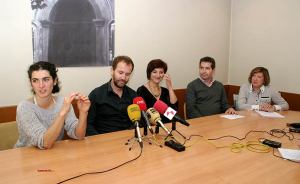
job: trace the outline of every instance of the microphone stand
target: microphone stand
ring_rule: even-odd
[[[154,137],[154,140],[152,140],[148,137],[147,136],[148,132],[147,134],[148,131],[147,130],[148,128],[146,124],[145,125],[143,128],[144,128],[144,135],[140,138],[142,138],[142,140],[147,142],[151,145],[153,145],[153,144],[158,146],[162,148],[163,147],[160,143],[159,144],[156,140],[154,136],[155,135],[151,135]],[[138,141],[138,136],[136,128],[134,132],[134,137],[131,138],[127,140],[128,141],[124,144],[126,145],[130,145],[129,150],[130,151],[132,150],[135,143],[140,141]]]
[[[155,127],[155,134],[158,134],[159,132],[159,127],[160,127],[158,123]]]
[[[138,142],[137,130],[135,128],[134,135],[132,138],[128,139],[126,143],[124,144],[126,145],[130,145],[129,150],[130,152],[132,150],[135,143]]]
[[[180,135],[186,139],[186,137],[177,130],[176,129],[176,120],[173,119],[172,122],[172,131],[170,132],[175,131],[180,134]]]
[[[146,122],[143,127],[144,131],[143,135],[144,133],[144,136],[147,136],[148,132],[148,128]]]
[[[143,126],[144,130],[144,135],[142,136],[142,140],[146,141],[147,142],[151,145],[153,145],[153,143],[158,146],[162,148],[163,146],[159,143],[157,141],[154,134],[151,133],[151,130],[150,132],[153,138],[152,139],[147,136],[148,132],[148,127],[146,123],[145,124],[144,128]],[[155,133],[157,134],[159,132],[159,127],[156,126]],[[156,132],[157,130],[157,133]]]
[[[172,132],[174,131],[178,133],[180,136],[184,138],[185,141],[186,139],[186,137],[181,133],[177,130],[176,129],[176,120],[172,119],[172,129],[170,135],[168,135],[165,139],[165,140],[170,136],[174,139],[176,140],[173,136]]]
[[[176,130],[176,122],[173,118],[172,121],[172,130]]]

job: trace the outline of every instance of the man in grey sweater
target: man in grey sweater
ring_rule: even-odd
[[[200,59],[199,66],[199,77],[188,84],[187,88],[186,99],[186,107],[187,117],[188,119],[211,115],[222,113],[231,114],[236,114],[236,111],[228,105],[227,100],[226,93],[222,83],[213,79],[213,77],[215,70],[215,60],[210,57],[205,57]]]

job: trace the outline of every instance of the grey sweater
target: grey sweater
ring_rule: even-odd
[[[212,85],[209,87],[205,84],[198,78],[193,81],[189,83],[187,87],[186,102],[186,108],[187,116],[190,120],[190,118],[194,118],[222,113],[224,113],[229,107],[227,100],[226,93],[224,87],[222,83],[217,81],[214,81]]]
[[[55,105],[50,109],[44,109],[27,100],[22,101],[18,104],[17,109],[17,115],[16,119],[18,127],[19,137],[15,146],[16,147],[32,146],[36,146],[43,150],[43,137],[48,128],[50,127],[58,114],[63,104],[64,98],[61,96],[57,96]],[[70,110],[66,117],[64,127],[61,132],[57,140],[61,140],[64,135],[64,129],[66,130],[69,137],[76,139],[75,130],[78,123],[78,119],[76,117],[73,109],[71,105]]]

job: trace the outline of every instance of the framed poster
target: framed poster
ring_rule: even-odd
[[[31,0],[31,7],[33,16],[32,21],[33,62],[42,61],[48,61],[53,63],[60,67],[74,67],[97,66],[110,66],[114,55],[114,33],[115,27],[114,4],[114,0]]]

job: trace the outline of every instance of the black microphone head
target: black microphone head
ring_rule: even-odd
[[[187,126],[191,125],[185,120],[180,117],[176,114],[173,118],[175,120],[186,126]]]
[[[287,123],[287,126],[290,127],[296,128],[300,128],[300,123]]]
[[[183,119],[178,116],[177,111],[176,111],[170,107],[168,107],[164,113],[164,116],[168,118],[170,120],[174,120],[179,122],[184,125],[189,126],[190,124]]]

